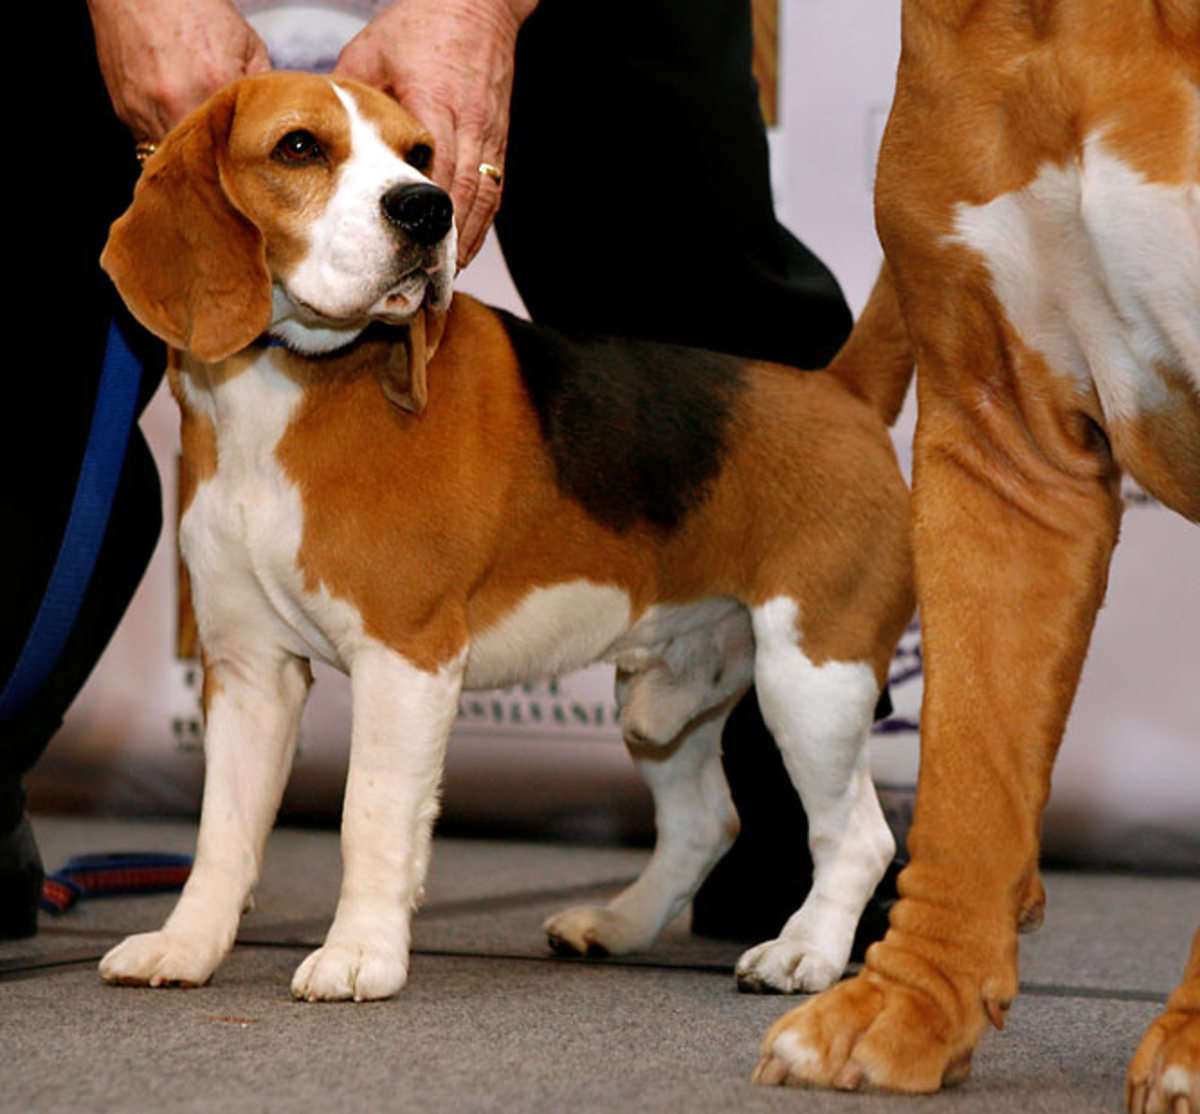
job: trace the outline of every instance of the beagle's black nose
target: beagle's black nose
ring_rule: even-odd
[[[386,219],[394,226],[422,245],[431,245],[443,238],[450,228],[453,218],[453,206],[448,194],[436,186],[424,183],[398,185],[387,191],[381,200]]]

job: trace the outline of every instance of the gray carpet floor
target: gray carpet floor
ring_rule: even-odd
[[[290,973],[326,929],[336,899],[339,865],[336,834],[283,828],[272,837],[262,884],[233,953],[208,987],[192,991],[115,989],[100,983],[94,962],[124,933],[157,927],[174,899],[164,895],[85,900],[60,918],[43,917],[43,931],[33,940],[0,943],[0,1112],[508,1112],[719,1112],[959,1114],[1120,1111],[1125,1062],[1180,973],[1200,911],[1200,879],[1050,873],[1047,926],[1021,943],[1022,988],[1005,1031],[986,1035],[967,1084],[937,1097],[906,1099],[753,1088],[748,1082],[762,1034],[790,1001],[736,993],[731,974],[738,946],[694,937],[682,917],[650,953],[622,960],[568,960],[550,956],[539,928],[544,917],[562,906],[610,893],[635,876],[647,856],[640,849],[439,838],[424,907],[417,917],[410,985],[392,1001],[359,1005],[297,1004],[289,996]],[[77,854],[111,851],[191,851],[195,830],[188,824],[45,817],[34,820],[48,869]]]

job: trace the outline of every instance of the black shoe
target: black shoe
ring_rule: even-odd
[[[44,881],[44,871],[32,829],[27,817],[23,816],[8,834],[0,837],[0,939],[17,939],[36,935],[38,928],[38,909]]]

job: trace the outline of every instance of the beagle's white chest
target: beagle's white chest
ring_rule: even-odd
[[[300,562],[304,515],[300,490],[282,468],[276,451],[302,399],[302,389],[273,366],[268,349],[246,370],[203,389],[195,385],[204,378],[184,376],[185,404],[211,420],[216,431],[216,471],[201,481],[180,523],[180,548],[190,574],[197,623],[208,652],[221,653],[238,645],[275,646],[304,657],[314,656],[344,669],[347,649],[362,632],[361,616],[348,602],[333,599],[323,588],[307,586]]]

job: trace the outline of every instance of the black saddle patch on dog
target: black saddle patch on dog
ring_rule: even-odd
[[[497,311],[520,363],[520,371],[553,458],[559,489],[578,501],[593,518],[615,531],[624,531],[640,521],[669,531],[702,502],[708,486],[721,471],[733,402],[746,383],[745,360],[729,355],[632,339],[568,334]]]

